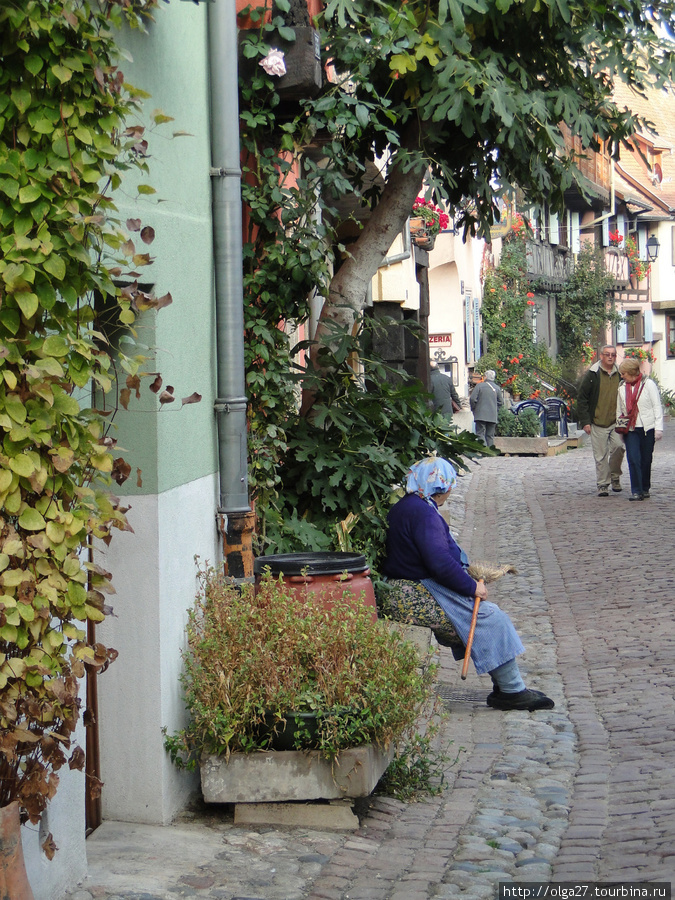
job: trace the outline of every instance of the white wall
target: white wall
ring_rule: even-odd
[[[430,309],[428,328],[430,334],[452,334],[452,346],[444,348],[447,354],[457,357],[459,362],[459,382],[456,388],[461,396],[467,396],[468,372],[466,357],[464,311],[464,298],[469,290],[473,298],[481,299],[480,268],[483,250],[485,245],[483,240],[470,238],[465,244],[460,236],[442,232],[437,238],[434,250],[430,252],[428,277],[429,281]],[[431,351],[433,359],[433,345]]]
[[[184,725],[185,718],[179,678],[187,612],[194,602],[196,587],[195,554],[215,565],[222,557],[215,518],[218,478],[215,474],[160,494],[132,497],[128,519],[135,533],[118,533],[98,562],[115,573],[116,595],[111,599],[115,614],[97,628],[97,639],[119,651],[119,657],[99,679],[99,716],[103,817],[133,822],[167,824],[197,788],[196,776],[180,772],[173,766],[163,747],[162,726],[172,732]]]
[[[85,802],[84,795],[85,777],[84,772],[70,770],[67,765],[58,772],[60,781],[57,793],[50,803],[39,825],[26,824],[22,828],[22,843],[27,872],[35,900],[60,900],[65,892],[86,875],[85,837]],[[40,848],[50,831],[58,848],[53,860],[49,860]],[[74,736],[75,742],[84,749],[85,743],[84,729],[81,719]],[[82,693],[86,689],[82,683]]]
[[[667,358],[668,341],[667,316],[675,314],[675,252],[672,221],[659,223],[657,234],[660,245],[659,256],[653,264],[650,279],[651,301],[673,303],[668,310],[654,310],[653,319],[653,332],[662,334],[662,339],[653,346],[657,359],[653,370],[663,388],[675,391],[675,358],[671,359]]]

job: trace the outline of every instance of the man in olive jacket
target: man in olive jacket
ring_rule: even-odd
[[[617,397],[618,388],[621,378],[616,363],[617,349],[611,345],[605,345],[601,351],[599,361],[590,367],[581,382],[577,400],[577,413],[579,423],[585,432],[591,436],[591,444],[595,461],[598,497],[608,497],[610,485],[613,492],[622,491],[620,480],[622,462],[624,454],[624,443],[615,430]]]

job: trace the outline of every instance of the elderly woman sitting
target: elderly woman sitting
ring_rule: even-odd
[[[489,672],[495,687],[486,700],[489,707],[505,710],[532,710],[553,708],[554,702],[539,691],[526,689],[515,658],[525,650],[510,619],[497,605],[487,601],[488,591],[484,583],[475,581],[467,572],[468,558],[452,537],[448,526],[439,511],[456,482],[456,471],[448,461],[440,458],[429,458],[415,464],[409,471],[406,488],[407,494],[393,506],[389,513],[386,555],[382,570],[387,578],[419,583],[429,594],[429,601],[438,605],[451,622],[462,641],[466,643],[470,628],[475,596],[481,597],[471,655],[478,674]]]

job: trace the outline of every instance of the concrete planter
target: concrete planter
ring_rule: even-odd
[[[336,761],[331,762],[322,757],[318,751],[273,751],[230,754],[229,761],[223,756],[204,756],[200,762],[202,792],[206,803],[257,803],[365,797],[370,794],[393,758],[394,748],[384,751],[370,744],[341,751]]]
[[[544,437],[503,437],[499,436],[494,438],[494,446],[504,455],[532,455],[547,456],[549,448],[548,438]]]

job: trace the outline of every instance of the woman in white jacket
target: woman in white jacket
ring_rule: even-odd
[[[635,424],[624,436],[626,454],[629,468],[631,487],[630,501],[641,501],[650,497],[652,460],[655,441],[661,439],[663,432],[663,413],[659,390],[655,382],[649,378],[641,376],[639,362],[633,358],[625,358],[619,366],[619,370],[623,379],[619,387],[617,398],[617,416],[630,415],[637,401],[637,414],[634,418]]]

